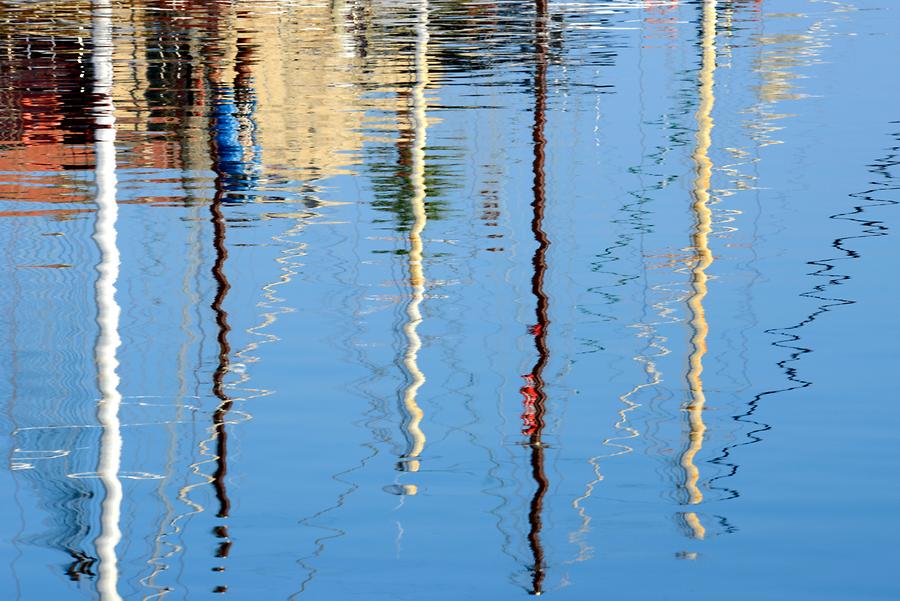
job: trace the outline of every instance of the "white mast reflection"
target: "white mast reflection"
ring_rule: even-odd
[[[426,91],[429,80],[427,57],[429,39],[428,26],[428,0],[421,0],[417,5],[415,56],[415,84],[412,91],[412,107],[413,135],[411,179],[413,194],[411,202],[414,219],[410,232],[409,269],[411,292],[411,299],[407,307],[407,321],[403,328],[408,343],[403,362],[411,380],[404,393],[403,404],[407,419],[406,429],[410,445],[405,457],[405,471],[416,472],[420,467],[420,457],[425,447],[426,437],[420,426],[424,413],[417,402],[417,392],[427,379],[418,366],[418,352],[422,345],[417,330],[422,321],[420,306],[425,297],[426,283],[423,266],[423,245],[422,234],[427,224],[426,201],[427,191],[425,179],[425,153],[427,130],[427,106]],[[410,484],[403,487],[403,494],[414,495],[418,492],[416,485]]]
[[[98,276],[95,286],[99,332],[94,351],[100,395],[97,417],[102,429],[98,467],[97,472],[105,493],[101,508],[101,530],[95,544],[100,563],[97,590],[102,601],[121,601],[117,590],[118,576],[116,547],[121,538],[120,521],[122,490],[119,474],[122,446],[119,416],[121,397],[118,388],[119,384],[117,350],[121,343],[118,331],[120,312],[115,296],[120,263],[116,226],[118,212],[116,198],[115,118],[112,97],[113,71],[112,18],[111,0],[93,0],[92,28],[95,112],[96,203],[97,209],[93,238],[98,246],[100,258],[97,268]]]

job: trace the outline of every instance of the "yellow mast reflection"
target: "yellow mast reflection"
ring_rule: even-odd
[[[100,252],[95,288],[99,331],[94,350],[100,399],[96,416],[102,429],[97,473],[105,492],[101,507],[100,531],[95,544],[100,563],[97,590],[101,601],[120,601],[116,547],[121,539],[120,521],[122,498],[122,485],[119,478],[122,444],[119,410],[122,398],[119,389],[117,350],[122,343],[118,332],[120,312],[115,296],[120,263],[116,225],[118,213],[116,197],[115,115],[111,93],[113,80],[112,8],[110,0],[95,0],[92,7],[92,34],[93,52],[92,61],[95,77],[93,93],[97,99],[95,120],[96,196],[97,211],[93,237]]]
[[[415,56],[415,83],[413,87],[411,101],[412,105],[413,141],[411,155],[411,183],[413,191],[411,202],[414,220],[409,233],[410,247],[408,258],[411,299],[406,309],[407,321],[403,328],[407,343],[403,363],[411,379],[403,394],[403,405],[406,416],[406,432],[409,442],[403,465],[406,471],[415,472],[420,469],[420,457],[426,442],[426,437],[420,426],[424,413],[416,401],[418,391],[427,379],[417,365],[417,356],[422,344],[417,329],[422,321],[420,306],[425,296],[425,279],[422,261],[423,242],[421,237],[427,222],[425,203],[427,192],[425,178],[425,152],[427,128],[427,102],[425,94],[429,79],[427,56],[429,38],[428,27],[428,0],[420,0],[417,5]],[[403,494],[414,495],[418,492],[414,484],[403,485]]]
[[[707,270],[714,261],[708,238],[711,231],[710,188],[712,165],[709,155],[712,128],[714,124],[711,113],[714,105],[714,77],[716,58],[715,38],[716,34],[716,0],[705,0],[703,5],[701,42],[702,58],[699,80],[700,105],[696,114],[697,126],[696,140],[697,144],[692,156],[696,172],[692,194],[693,199],[692,208],[695,215],[695,225],[691,243],[695,254],[694,266],[691,271],[692,293],[688,301],[692,334],[687,379],[690,391],[690,401],[687,407],[690,431],[688,448],[681,455],[680,463],[685,473],[684,486],[688,494],[687,504],[698,505],[704,498],[699,486],[699,470],[694,461],[702,446],[706,428],[703,419],[705,400],[702,381],[703,359],[707,351],[706,340],[709,328],[705,316],[703,302],[707,294]],[[685,512],[684,518],[694,538],[704,539],[705,529],[695,512]]]

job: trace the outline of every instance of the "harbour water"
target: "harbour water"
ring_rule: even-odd
[[[103,599],[513,600],[541,594],[562,600],[892,600],[900,598],[897,537],[900,533],[900,399],[888,374],[898,367],[900,281],[900,5],[892,0],[407,0],[0,0],[0,446],[0,589],[5,600]]]

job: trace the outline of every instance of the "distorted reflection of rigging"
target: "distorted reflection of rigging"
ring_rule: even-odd
[[[758,151],[767,146],[786,143],[776,132],[786,127],[777,123],[791,116],[777,110],[778,104],[803,100],[806,96],[795,82],[802,77],[798,72],[798,68],[816,63],[819,55],[828,45],[829,30],[826,26],[829,16],[818,18],[799,32],[786,35],[767,32],[766,22],[775,19],[803,20],[804,14],[758,15],[759,30],[755,37],[756,54],[753,60],[753,72],[760,79],[756,88],[755,103],[746,110],[755,118],[747,124],[748,135]],[[726,487],[725,483],[736,475],[740,467],[733,457],[733,451],[739,447],[761,442],[764,434],[774,426],[761,420],[755,415],[763,398],[807,387],[811,382],[800,378],[793,363],[812,350],[799,345],[799,331],[832,305],[826,302],[809,315],[792,326],[768,329],[765,333],[780,337],[771,345],[789,352],[787,357],[776,362],[777,367],[785,373],[786,386],[759,392],[746,402],[744,410],[731,418],[743,425],[746,430],[740,442],[725,445],[710,462],[726,469],[725,473],[710,479],[707,485],[732,499],[741,495],[736,489]],[[842,281],[843,277],[824,270],[811,274],[829,277],[829,285]],[[823,290],[818,287],[801,295],[817,298]],[[834,299],[839,306],[844,299]],[[810,264],[818,265],[820,261],[814,261]]]

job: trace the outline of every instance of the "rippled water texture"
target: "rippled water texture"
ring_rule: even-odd
[[[0,597],[20,600],[119,599],[512,600],[539,594],[566,600],[899,600],[900,406],[893,374],[898,367],[900,262],[900,4],[894,0],[612,0],[599,2],[444,0],[0,0],[0,445]]]

